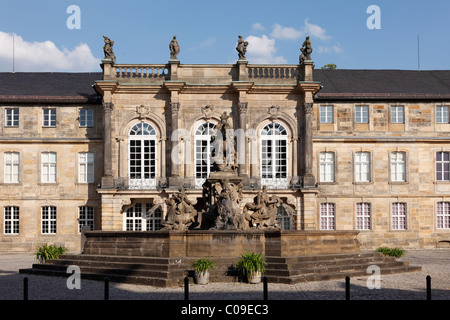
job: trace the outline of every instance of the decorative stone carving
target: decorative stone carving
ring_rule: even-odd
[[[175,35],[170,43],[169,47],[170,51],[170,60],[178,60],[177,55],[178,55],[180,51],[180,47],[176,38],[176,36]]]
[[[163,230],[176,230],[183,231],[188,229],[191,224],[195,222],[195,218],[197,217],[197,212],[193,206],[191,201],[186,196],[184,187],[182,185],[179,189],[179,192],[174,193],[171,198],[166,200],[167,209],[167,213],[166,220],[162,221]]]
[[[238,105],[238,110],[239,114],[244,113],[246,113],[248,108],[248,102],[239,102]]]
[[[231,127],[228,123],[229,115],[225,112],[223,112],[220,118],[220,122],[216,125],[215,131],[211,139],[211,144],[213,148],[212,155],[212,159],[214,163],[214,168],[218,171],[236,171],[237,167],[235,163],[236,159],[235,154],[233,133]]]
[[[304,103],[303,105],[304,113],[307,114],[311,114],[313,109],[313,103]]]
[[[239,203],[242,199],[242,184],[237,184],[230,182],[227,178],[219,183],[214,184],[215,189],[217,209],[218,215],[216,220],[214,229],[225,230],[241,230],[245,228],[244,221],[244,217],[241,212]]]
[[[170,105],[170,110],[172,114],[178,114],[180,107],[180,103],[178,102],[171,102]]]
[[[105,36],[103,36],[104,40],[105,43],[103,48],[104,52],[104,59],[109,59],[113,61],[114,64],[116,62],[116,58],[114,53],[113,50],[114,41]]]
[[[268,108],[268,114],[269,114],[271,119],[277,119],[279,115],[280,107],[281,106],[277,106],[273,105]]]
[[[248,221],[251,227],[259,229],[279,229],[280,227],[279,221],[277,220],[278,216],[278,208],[283,204],[280,198],[274,195],[270,197],[267,193],[267,186],[263,186],[263,190],[258,193],[253,202],[245,204],[243,211],[244,216],[246,221]]]
[[[246,60],[246,59],[245,55],[247,50],[248,42],[243,40],[242,38],[243,37],[239,35],[238,38],[238,43],[236,49],[238,52],[239,61],[240,60]]]
[[[148,116],[150,111],[150,108],[147,106],[141,105],[136,107],[136,111],[139,115],[139,119],[142,119]]]
[[[307,36],[300,50],[301,52],[300,59],[300,64],[301,64],[306,60],[311,60],[311,54],[313,50],[311,44],[310,38],[311,37]]]
[[[214,110],[214,106],[210,105],[205,105],[207,106],[202,107],[202,114],[205,119],[210,119],[212,117]]]
[[[114,108],[114,104],[111,102],[103,102],[103,109],[105,113],[110,113],[112,112]]]

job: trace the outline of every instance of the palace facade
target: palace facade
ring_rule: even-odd
[[[356,230],[363,249],[391,246],[406,248],[432,248],[450,245],[450,71],[352,70],[315,70],[313,61],[303,59],[299,65],[253,65],[241,58],[233,65],[189,65],[172,58],[167,64],[137,65],[116,64],[114,59],[104,58],[101,73],[0,73],[0,162],[0,201],[3,212],[0,221],[0,252],[31,251],[43,243],[61,244],[73,251],[80,251],[81,229],[143,231],[160,229],[166,213],[165,200],[182,186],[199,213],[204,205],[202,185],[214,167],[210,155],[212,134],[223,113],[229,114],[228,123],[236,135],[236,169],[243,180],[243,204],[251,202],[263,185],[296,211],[293,216],[280,211],[280,222],[285,230]],[[163,203],[162,209],[149,217],[145,213],[155,205]]]

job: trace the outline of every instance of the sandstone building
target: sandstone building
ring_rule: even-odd
[[[162,203],[182,185],[198,210],[203,206],[202,185],[212,168],[209,152],[212,132],[224,112],[230,115],[229,124],[237,133],[238,171],[244,179],[244,203],[251,201],[261,187],[265,186],[295,210],[295,216],[280,211],[280,220],[285,229],[310,230],[358,230],[362,248],[371,249],[381,246],[397,246],[405,248],[431,248],[450,244],[450,115],[450,71],[350,70],[330,70],[314,69],[313,60],[304,60],[298,65],[254,65],[242,58],[230,65],[189,65],[172,58],[167,64],[135,65],[119,64],[109,57],[102,61],[103,73],[0,73],[0,201],[3,212],[0,221],[0,252],[31,251],[43,243],[63,244],[71,250],[79,250],[82,227],[100,230],[159,230],[166,208],[147,218],[144,213],[156,204]]]

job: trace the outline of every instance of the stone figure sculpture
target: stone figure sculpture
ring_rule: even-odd
[[[303,44],[301,50],[300,48],[301,53],[300,58],[300,64],[304,62],[306,60],[311,60],[311,54],[313,50],[311,44],[310,37],[308,36],[307,35],[306,39]]]
[[[170,51],[170,60],[178,60],[177,55],[178,55],[180,51],[180,47],[176,38],[176,36],[175,35],[170,43],[169,47]]]
[[[113,61],[114,64],[116,60],[116,59],[113,49],[114,41],[105,36],[103,36],[104,40],[105,43],[103,48],[104,52],[104,59],[109,59]]]
[[[240,60],[246,60],[246,59],[245,55],[247,50],[248,42],[243,40],[242,37],[243,36],[238,36],[238,43],[236,49],[238,52],[239,61]]]
[[[168,208],[167,213],[166,220],[162,221],[163,230],[176,230],[183,231],[188,229],[191,224],[195,222],[195,218],[197,217],[197,212],[193,206],[191,201],[186,196],[184,187],[182,185],[179,189],[179,192],[174,193],[171,198],[166,200],[166,204]]]
[[[236,158],[234,152],[234,140],[231,127],[228,123],[229,115],[225,112],[223,112],[220,118],[220,122],[216,126],[215,131],[211,138],[212,152],[211,156],[214,163],[215,170],[220,171],[236,171],[237,167],[235,163]]]
[[[260,229],[279,229],[280,227],[279,221],[277,220],[278,216],[278,208],[283,204],[280,198],[274,195],[270,197],[267,193],[267,186],[264,186],[262,191],[258,193],[253,202],[247,203],[245,205],[243,211],[246,220],[250,225],[250,227]]]
[[[239,203],[242,199],[242,192],[241,194],[242,185],[237,185],[226,179],[220,182],[220,186],[216,186],[216,192],[220,189],[220,193],[216,198],[218,215],[216,220],[214,229],[225,230],[240,230],[244,228],[244,217],[241,212]]]

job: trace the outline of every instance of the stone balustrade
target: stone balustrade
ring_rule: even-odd
[[[115,64],[114,66],[116,79],[122,79],[137,78],[146,79],[169,80],[169,70],[168,65],[164,64],[141,65],[141,64],[128,65],[124,64]]]
[[[280,79],[289,80],[291,79],[296,80],[299,73],[297,65],[248,65],[248,74],[249,80],[253,80],[257,81],[259,79]]]

